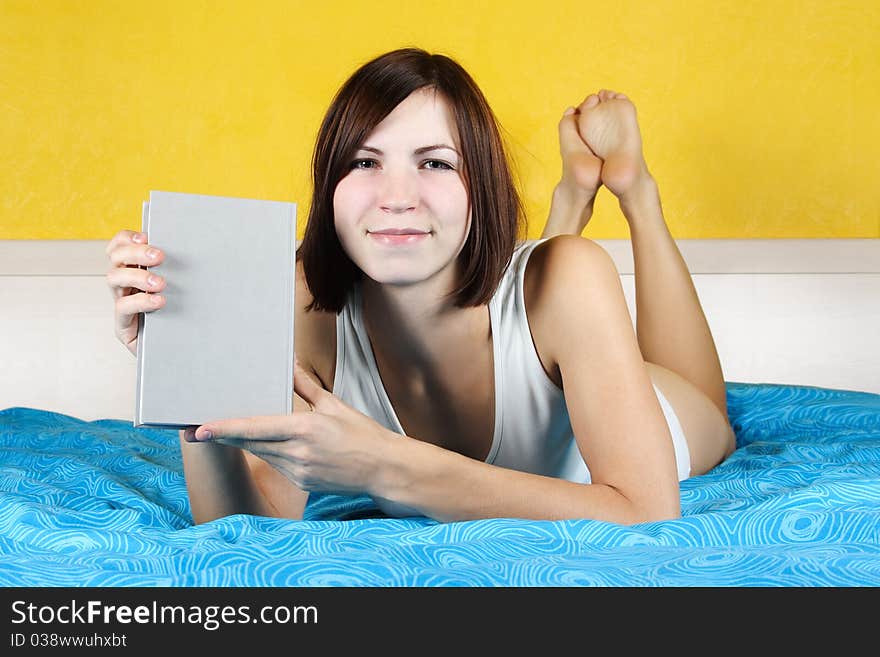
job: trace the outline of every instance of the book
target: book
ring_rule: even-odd
[[[166,278],[165,305],[156,311],[139,314],[135,427],[185,428],[217,420],[250,416],[291,414],[293,399],[296,220],[296,203],[160,191],[151,191],[142,208],[142,228],[150,244],[164,252],[164,261],[148,269]]]

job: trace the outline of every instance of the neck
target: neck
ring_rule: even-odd
[[[484,306],[461,308],[454,306],[453,300],[445,296],[453,288],[441,281],[425,281],[417,285],[399,286],[378,284],[366,277],[362,281],[363,318],[376,358],[391,364],[395,371],[414,381],[427,382],[461,360],[457,357],[473,353],[472,348],[482,348],[491,337],[488,308]]]

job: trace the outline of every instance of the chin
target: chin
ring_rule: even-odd
[[[449,267],[452,263],[434,253],[426,253],[407,255],[401,254],[397,256],[386,254],[360,251],[352,261],[366,277],[379,284],[398,286],[406,286],[419,284],[435,277]]]
[[[398,271],[389,271],[385,270],[373,271],[368,269],[363,270],[366,276],[378,284],[397,286],[407,286],[417,284],[423,282],[429,278],[429,274],[410,271],[406,272]]]

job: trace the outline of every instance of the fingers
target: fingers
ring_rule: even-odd
[[[113,267],[133,267],[144,266],[148,267],[155,266],[164,261],[164,255],[160,250],[150,245],[145,234],[129,230],[121,230],[113,237],[105,250]]]
[[[133,288],[141,291],[154,293],[163,290],[166,285],[166,281],[162,276],[140,268],[124,267],[118,267],[110,270],[106,276],[107,283],[111,290],[117,293],[113,295],[117,298],[122,295],[122,290],[126,288]]]
[[[265,459],[268,452],[266,448],[270,441],[260,440],[250,440],[230,438],[217,439],[212,441],[226,446],[240,449]]]
[[[159,265],[164,259],[164,254],[158,249],[148,244],[126,243],[121,243],[107,253],[113,266],[145,266],[150,267]]]
[[[166,301],[165,296],[150,294],[142,293],[131,294],[118,298],[115,307],[116,327],[119,332],[131,326],[132,317],[142,312],[149,313],[160,309],[165,306]]]
[[[106,276],[106,281],[112,295],[116,301],[115,320],[117,335],[125,344],[137,338],[134,326],[134,317],[139,313],[149,313],[164,307],[166,301],[164,296],[156,294],[166,288],[165,278],[140,267],[149,267],[159,265],[164,259],[164,254],[158,249],[148,244],[146,235],[137,231],[121,230],[113,237],[107,247],[106,252],[112,265]]]
[[[126,230],[120,230],[110,241],[105,251],[108,256],[114,249],[123,244],[128,244],[136,242],[140,240],[145,243],[146,240],[143,234],[136,231]]]
[[[239,440],[246,441],[281,441],[288,440],[304,433],[310,418],[315,417],[311,414],[302,414],[283,416],[260,416],[222,420],[203,425],[196,429],[193,436],[197,442],[212,440],[217,441]]]

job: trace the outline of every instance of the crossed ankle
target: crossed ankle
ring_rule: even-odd
[[[630,212],[638,212],[652,209],[660,206],[659,189],[656,182],[650,174],[646,173],[625,193],[618,196],[619,205],[623,213],[626,215]]]
[[[583,231],[593,214],[595,196],[586,199],[568,196],[564,191],[558,193],[554,191],[550,212],[542,237],[547,237],[562,234],[569,234],[580,235]]]
[[[594,204],[598,188],[592,191],[586,190],[573,184],[568,184],[564,182],[559,182],[553,190],[552,201],[556,205],[584,208]]]

